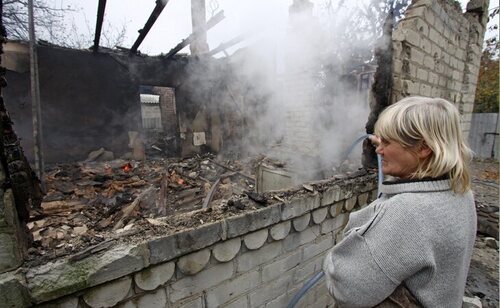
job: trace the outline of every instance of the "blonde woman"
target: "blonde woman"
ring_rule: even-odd
[[[471,154],[462,137],[458,110],[448,101],[438,98],[408,97],[390,106],[382,112],[375,126],[375,136],[370,140],[377,145],[376,151],[382,158],[382,173],[392,178],[382,184],[380,197],[362,210],[352,213],[344,232],[344,239],[333,248],[324,261],[324,270],[329,291],[339,307],[373,307],[381,303],[396,302],[401,299],[393,298],[396,293],[410,298],[407,303],[399,306],[411,306],[438,307],[461,307],[476,231],[476,215],[473,197],[470,188],[470,177],[468,169]]]

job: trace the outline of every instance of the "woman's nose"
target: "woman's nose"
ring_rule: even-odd
[[[383,149],[383,147],[381,143],[377,145],[375,151],[377,154],[382,155]]]

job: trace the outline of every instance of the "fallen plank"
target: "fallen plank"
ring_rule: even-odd
[[[205,198],[203,202],[202,207],[203,209],[207,208],[209,204],[213,198],[215,192],[221,180],[221,178],[219,178],[213,185]]]
[[[175,202],[178,202],[189,197],[191,197],[195,195],[201,191],[201,188],[199,187],[194,187],[196,188],[186,189],[176,194],[176,197]]]
[[[234,169],[220,163],[215,161],[216,160],[208,159],[211,162],[219,166],[235,173],[248,179],[252,181],[256,181],[255,180],[254,178],[239,171],[235,170]]]
[[[123,213],[122,216],[113,228],[113,232],[114,231],[123,227],[124,220],[128,217],[139,204],[142,199],[156,189],[152,186],[151,186],[139,194],[135,200],[129,205],[122,210]]]
[[[100,251],[107,249],[112,245],[115,240],[116,239],[108,239],[96,245],[90,247],[76,254],[69,258],[69,262],[74,262],[85,258]]]
[[[44,214],[54,214],[62,212],[75,211],[76,211],[80,210],[86,206],[85,204],[82,204],[82,202],[78,200],[68,201],[62,200],[58,200],[60,201],[42,202],[41,204]]]
[[[159,215],[166,215],[167,211],[167,206],[166,201],[168,190],[168,174],[164,174],[161,180],[160,189],[156,199],[156,205],[157,211]]]

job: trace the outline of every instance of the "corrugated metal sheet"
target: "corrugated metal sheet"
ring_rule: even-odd
[[[147,130],[161,130],[162,127],[161,122],[161,118],[143,118],[142,120],[143,124],[143,128]]]
[[[147,94],[140,94],[140,99],[141,103],[146,104],[158,104],[159,102],[159,95]]]
[[[469,136],[469,143],[476,157],[487,158],[499,158],[498,148],[499,138],[499,128],[498,113],[474,113],[472,115],[471,126]]]

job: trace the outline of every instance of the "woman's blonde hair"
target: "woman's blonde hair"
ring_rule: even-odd
[[[419,162],[417,170],[410,177],[420,179],[427,177],[435,178],[448,175],[451,181],[451,187],[454,192],[464,193],[470,189],[470,175],[468,165],[472,157],[472,153],[463,139],[460,124],[460,113],[452,103],[440,98],[414,97],[407,97],[385,109],[380,115],[375,126],[375,134],[381,138],[399,143],[404,147],[412,150],[426,144],[432,151],[431,155]]]

